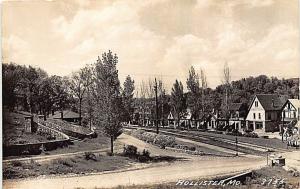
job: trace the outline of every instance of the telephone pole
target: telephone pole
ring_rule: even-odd
[[[157,96],[158,90],[157,81],[155,77],[155,87],[154,85],[155,93],[155,97],[156,111],[156,118],[155,122],[156,126],[156,133],[159,134],[158,118],[158,94]]]

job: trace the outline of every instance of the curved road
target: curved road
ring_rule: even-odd
[[[61,177],[57,176],[50,178],[42,178],[19,180],[6,180],[3,184],[4,188],[9,189],[15,188],[46,189],[57,189],[62,188],[67,189],[76,188],[115,187],[121,185],[128,185],[153,184],[169,182],[175,182],[180,179],[197,179],[202,178],[215,177],[218,175],[225,175],[251,169],[257,169],[266,165],[266,160],[261,157],[236,157],[232,158],[212,157],[201,157],[166,151],[136,139],[127,135],[122,135],[119,140],[120,142],[128,144],[134,144],[138,146],[139,150],[146,148],[154,155],[170,155],[187,159],[184,161],[176,161],[175,163],[165,164],[158,166],[141,169],[131,170],[121,170],[113,172],[102,173],[91,175],[67,177]]]
[[[180,162],[162,166],[122,172],[113,172],[105,174],[83,176],[67,177],[57,177],[44,179],[12,180],[4,181],[4,188],[7,189],[15,188],[46,189],[56,189],[60,188],[69,189],[79,187],[77,188],[115,187],[119,185],[130,185],[149,184],[169,182],[175,182],[179,179],[197,179],[201,178],[214,177],[217,175],[222,175],[230,173],[234,173],[250,169],[256,169],[265,165],[265,160],[252,158],[228,158],[226,159],[220,159],[216,161],[206,160],[196,160],[184,162]]]

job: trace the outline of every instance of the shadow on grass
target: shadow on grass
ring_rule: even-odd
[[[181,157],[165,156],[153,156],[155,157],[151,157],[151,162],[156,162],[154,163],[161,162],[167,162],[182,161],[188,161],[188,159],[186,158]]]

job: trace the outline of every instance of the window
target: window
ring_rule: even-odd
[[[263,124],[261,123],[256,123],[256,129],[262,129],[263,128]]]
[[[258,107],[258,101],[255,101],[255,107]]]
[[[256,116],[254,112],[253,115],[253,119],[256,119]]]
[[[296,112],[294,110],[293,114],[293,118],[296,118]]]
[[[266,114],[268,115],[268,120],[271,120],[271,113]]]
[[[258,116],[258,119],[261,119],[261,114],[259,112]]]

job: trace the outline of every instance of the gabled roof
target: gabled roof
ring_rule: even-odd
[[[237,111],[241,109],[243,104],[244,103],[233,103],[229,104],[229,110],[233,111]]]
[[[296,109],[300,108],[300,100],[298,99],[288,99],[288,100]]]
[[[254,98],[250,107],[251,107],[256,96],[257,98],[265,110],[268,111],[281,110],[282,106],[283,106],[287,99],[285,96],[281,96],[276,94],[256,94]]]
[[[75,112],[68,110],[64,110],[63,113],[63,118],[66,119],[70,119],[79,118],[79,114]],[[56,119],[60,119],[61,117],[61,113],[60,111],[56,111],[52,117],[50,118]]]

